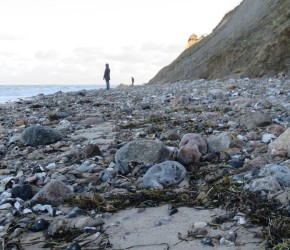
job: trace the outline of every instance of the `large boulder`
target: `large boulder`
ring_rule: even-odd
[[[168,160],[171,156],[171,152],[162,142],[150,140],[137,140],[128,143],[122,147],[118,150],[115,156],[115,160],[117,163],[119,162],[123,162],[130,163],[128,162],[149,163],[159,163]]]
[[[255,129],[258,127],[264,127],[268,126],[272,123],[272,119],[267,113],[259,112],[247,112],[247,113],[243,115],[238,118],[238,123],[239,123],[247,127],[247,129]]]
[[[49,204],[54,206],[58,206],[70,201],[74,194],[71,190],[66,184],[59,180],[52,180],[44,186],[39,192],[34,195],[30,202],[32,205],[37,203],[44,204]]]
[[[231,141],[231,140],[228,134],[226,133],[222,133],[217,135],[212,135],[208,138],[207,143],[208,141],[208,146],[209,152],[213,153],[216,152],[220,152],[225,150],[229,148]]]
[[[63,139],[64,136],[58,131],[48,127],[44,126],[31,126],[27,128],[22,132],[22,138],[24,142],[28,145],[33,146],[37,146],[51,144]]]
[[[185,164],[189,164],[200,161],[201,156],[207,152],[207,144],[199,134],[189,133],[183,136],[179,144],[179,149],[177,155],[177,159],[180,163]]]
[[[288,128],[285,132],[280,135],[275,141],[269,144],[269,150],[270,154],[275,155],[277,155],[279,151],[282,151],[286,153],[289,159],[290,157],[290,128]]]
[[[281,185],[286,187],[290,187],[290,168],[286,166],[283,166],[275,164],[268,164],[264,166],[263,166],[260,171],[259,176],[271,176],[275,178],[279,183]]]
[[[166,161],[159,164],[157,164],[151,167],[142,178],[142,183],[144,188],[160,189],[180,183],[185,177],[187,172],[184,166],[179,163],[175,161]]]
[[[250,185],[250,186],[249,190],[252,192],[266,192],[275,193],[282,189],[279,183],[275,178],[271,176],[266,176],[268,177],[265,177],[253,180],[253,181]]]

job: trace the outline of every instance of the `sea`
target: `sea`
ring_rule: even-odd
[[[106,86],[102,85],[48,85],[0,85],[0,103],[5,103],[11,101],[17,101],[22,99],[26,99],[41,94],[47,95],[48,94],[53,94],[60,91],[63,92],[68,92],[84,90],[93,90],[103,88]]]

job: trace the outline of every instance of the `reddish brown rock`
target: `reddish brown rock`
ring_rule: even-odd
[[[183,146],[179,149],[177,157],[178,162],[182,163],[183,164],[188,164],[196,162],[199,162],[202,155],[200,153],[197,145],[192,145],[190,146]]]
[[[44,204],[50,204],[54,206],[58,206],[63,204],[71,200],[74,194],[69,187],[59,180],[52,180],[42,188],[38,193],[34,195],[30,202],[32,205],[37,203]]]
[[[231,101],[230,100],[230,105],[233,106],[238,105],[236,106],[243,105],[248,105],[257,103],[257,100],[256,99],[248,98],[241,98],[243,97],[235,99]]]
[[[257,157],[252,160],[246,163],[243,168],[239,169],[234,172],[239,173],[250,171],[255,168],[264,166],[265,165],[269,162],[268,161],[266,158],[262,157]]]
[[[89,126],[96,124],[99,124],[100,122],[100,120],[96,118],[88,118],[83,121],[84,125]]]
[[[170,105],[175,106],[176,106],[181,102],[177,99],[173,99],[170,101]]]
[[[103,154],[98,146],[94,144],[88,144],[84,150],[83,154],[84,158],[88,158],[96,156],[103,156]]]
[[[285,130],[283,127],[277,124],[273,124],[269,126],[266,129],[267,132],[273,134],[277,136],[281,135]]]
[[[258,138],[258,136],[256,132],[252,131],[250,133],[249,131],[246,135],[247,139],[250,140],[257,140]]]
[[[29,124],[28,123],[28,122],[27,118],[22,118],[18,120],[15,122],[16,127],[17,126],[21,126]]]
[[[177,160],[183,164],[189,164],[195,162],[199,162],[202,155],[203,153],[204,155],[207,151],[207,144],[199,134],[188,133],[190,134],[185,134],[182,138],[181,142],[179,144],[179,148],[177,156]]]

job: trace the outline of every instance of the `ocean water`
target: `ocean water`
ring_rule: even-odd
[[[106,87],[104,85],[100,86],[96,85],[45,85],[0,85],[0,103],[4,103],[10,101],[16,101],[20,99],[24,99],[41,94],[47,95],[45,94],[52,94],[60,91],[65,92],[78,91],[86,89],[86,90],[90,90],[104,88]]]

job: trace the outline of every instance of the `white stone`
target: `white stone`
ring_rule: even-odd
[[[4,203],[6,204],[2,204],[0,207],[0,210],[3,210],[12,208],[12,205],[9,203]]]
[[[247,141],[248,140],[246,136],[238,135],[237,134],[237,139],[241,141]]]
[[[55,169],[57,167],[56,163],[49,163],[46,167],[46,169]]]
[[[205,228],[208,224],[205,222],[195,222],[194,224],[194,228]]]
[[[267,133],[266,133],[262,135],[262,142],[267,143],[271,143],[272,141],[272,139],[276,138],[275,135]]]

